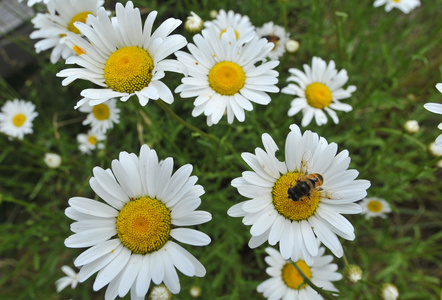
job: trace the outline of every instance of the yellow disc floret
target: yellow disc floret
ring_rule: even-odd
[[[170,239],[171,225],[171,211],[166,207],[164,203],[159,200],[143,197],[135,200],[132,200],[125,205],[118,215],[116,225],[118,236],[124,246],[130,249],[133,253],[142,254],[150,253],[158,250]]]
[[[332,101],[332,94],[330,90],[327,86],[323,84],[318,82],[315,82],[308,85],[305,90],[305,95],[307,99],[308,104],[313,107],[316,108],[321,109],[330,105]]]
[[[109,119],[110,114],[110,110],[107,104],[99,104],[95,106],[93,106],[92,110],[93,114],[96,119],[101,121]]]
[[[371,200],[367,205],[367,207],[370,212],[377,213],[382,211],[382,203],[376,200]]]
[[[283,175],[277,180],[273,188],[272,193],[273,205],[278,213],[288,219],[295,221],[305,220],[312,216],[318,206],[320,198],[319,192],[314,191],[307,197],[302,198],[298,201],[294,201],[288,197],[288,189],[297,184],[297,179],[301,178],[304,174],[295,172]]]
[[[89,144],[94,145],[96,145],[97,141],[97,139],[95,135],[89,135],[87,139],[89,143]]]
[[[18,114],[17,114],[13,117],[12,121],[13,125],[17,127],[21,127],[25,122],[26,120],[26,116],[24,114],[20,113]]]
[[[290,288],[299,290],[305,288],[308,284],[304,284],[304,280],[300,273],[296,269],[291,263],[286,263],[283,267],[281,277],[285,284]],[[310,267],[302,260],[297,260],[296,265],[309,280],[312,276]]]
[[[149,84],[152,78],[152,73],[154,68],[154,64],[152,59],[147,51],[141,48],[134,46],[130,46],[119,49],[110,55],[104,67],[104,77],[106,83],[112,90],[123,93],[133,93],[141,90]]]
[[[209,72],[208,79],[210,87],[218,93],[222,95],[233,95],[239,92],[242,88],[244,86],[246,77],[242,67],[235,63],[226,61],[216,63]]]
[[[93,16],[93,13],[89,11],[84,11],[86,12],[81,12],[75,15],[71,20],[68,25],[68,29],[72,32],[77,33],[75,34],[80,34],[80,32],[78,28],[74,25],[75,22],[79,22],[86,23],[86,18],[87,20],[88,15],[92,14]]]

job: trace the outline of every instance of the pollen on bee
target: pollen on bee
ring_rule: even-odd
[[[199,65],[198,62],[195,62],[196,65]]]

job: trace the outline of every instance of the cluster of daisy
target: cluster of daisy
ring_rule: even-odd
[[[231,11],[220,10],[213,20],[204,22],[194,13],[186,20],[186,29],[195,34],[191,44],[181,35],[172,33],[182,22],[171,17],[152,30],[158,12],[150,12],[143,23],[140,11],[131,1],[116,4],[115,16],[111,17],[100,0],[48,0],[48,13],[37,15],[32,21],[36,29],[30,37],[41,39],[35,46],[37,52],[52,48],[50,62],[55,63],[61,58],[80,67],[65,69],[57,73],[65,87],[78,79],[90,81],[100,87],[84,89],[75,107],[88,115],[82,124],[92,126],[87,134],[78,135],[81,153],[103,148],[106,132],[119,122],[118,100],[124,102],[135,96],[143,107],[153,100],[173,104],[175,95],[163,81],[168,71],[184,75],[175,91],[182,98],[194,98],[192,116],[205,115],[209,126],[218,124],[225,115],[229,125],[236,120],[243,122],[247,111],[253,111],[253,104],[268,105],[271,101],[270,93],[278,93],[278,59],[288,49],[295,51],[297,47],[283,28],[270,22],[257,29],[247,17]],[[331,255],[325,255],[326,247],[338,258],[344,254],[340,239],[355,240],[354,226],[342,215],[365,213],[367,218],[378,216],[383,217],[392,210],[384,199],[366,198],[369,180],[358,179],[358,170],[349,169],[350,159],[347,149],[338,153],[338,146],[308,130],[303,133],[294,123],[286,137],[283,162],[277,158],[278,145],[268,133],[262,135],[263,148],[257,147],[254,153],[242,153],[242,158],[253,171],[246,171],[230,183],[248,200],[233,205],[227,212],[230,217],[241,217],[244,224],[250,227],[250,248],[256,248],[267,242],[272,246],[279,244],[279,250],[266,247],[269,279],[259,285],[256,290],[271,299],[314,299],[320,297],[315,287],[337,293],[333,282],[341,279]],[[181,292],[177,270],[187,276],[203,277],[207,271],[197,259],[180,245],[206,246],[212,239],[201,231],[185,227],[203,224],[211,220],[211,213],[198,210],[204,190],[191,175],[192,165],[184,165],[173,174],[173,158],[160,160],[155,150],[143,145],[138,154],[121,152],[118,159],[113,160],[110,169],[94,168],[90,186],[102,201],[81,197],[72,197],[65,212],[73,222],[71,226],[72,235],[64,241],[69,248],[88,248],[73,261],[79,274],[65,266],[63,270],[68,276],[57,282],[58,291],[69,285],[74,287],[97,273],[93,286],[95,291],[107,286],[106,299],[123,297],[130,292],[133,299],[144,299],[151,285],[164,286],[173,294]],[[349,78],[345,69],[338,70],[334,62],[313,56],[311,65],[303,64],[303,69],[289,68],[288,86],[281,89],[281,93],[295,96],[287,115],[291,118],[302,111],[301,126],[308,126],[314,118],[317,125],[326,125],[329,116],[336,125],[339,121],[336,111],[350,112],[353,106],[340,101],[350,98],[356,88],[353,84],[344,88]],[[32,104],[20,104],[24,108],[14,112],[5,104],[0,115],[0,131],[19,138],[32,131],[32,120],[37,115]],[[415,7],[405,0],[392,0],[397,6],[386,5],[386,10],[407,3],[409,10]],[[439,105],[429,104],[425,108],[437,113],[441,112]],[[379,6],[387,1],[377,0],[374,5]],[[11,128],[10,123],[22,129]]]

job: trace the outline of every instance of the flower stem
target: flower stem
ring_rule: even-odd
[[[305,284],[309,285],[312,289],[319,293],[320,295],[324,297],[324,299],[330,300],[334,300],[337,299],[333,296],[329,294],[329,292],[319,287],[312,283],[312,282],[298,267],[295,262],[291,262],[292,264],[301,276],[303,279]]]
[[[219,144],[222,144],[222,141],[216,137],[210,134],[205,132],[198,128],[188,123],[172,111],[162,100],[159,99],[154,102],[156,103],[165,111],[169,114],[175,119],[182,124],[191,130],[198,133],[203,136]]]

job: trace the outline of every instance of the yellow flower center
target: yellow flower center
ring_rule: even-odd
[[[88,15],[92,14],[93,16],[93,13],[89,11],[84,11],[86,12],[81,12],[75,15],[71,20],[68,25],[68,29],[72,32],[73,32],[77,34],[81,34],[79,30],[74,24],[75,22],[79,22],[86,23],[86,18],[87,20]]]
[[[236,38],[237,41],[239,39],[239,35],[237,31],[235,30],[234,30]],[[223,34],[224,33],[228,30],[226,29],[225,29],[221,31],[220,36],[220,40]]]
[[[401,1],[399,0],[392,0],[397,3]]]
[[[124,246],[130,249],[133,253],[142,254],[150,253],[158,250],[170,239],[171,225],[171,211],[160,200],[143,197],[135,200],[132,200],[125,205],[118,215],[116,225],[118,236]]]
[[[276,182],[273,188],[272,192],[273,204],[278,213],[288,219],[294,221],[305,220],[312,216],[319,204],[320,196],[318,191],[311,192],[309,195],[302,198],[298,201],[294,201],[289,198],[288,189],[293,187],[297,184],[296,180],[302,177],[304,174],[295,172],[282,175]]]
[[[97,140],[96,136],[92,135],[89,135],[87,139],[90,144],[92,145],[96,145],[97,141]]]
[[[291,263],[287,263],[283,266],[282,270],[282,274],[281,275],[283,280],[286,285],[287,286],[293,289],[302,289],[306,287],[307,286],[306,282],[304,285],[304,280],[302,276],[301,275]],[[296,265],[301,271],[308,279],[311,279],[311,275],[312,276],[310,267],[302,260],[297,260]]]
[[[371,212],[377,213],[382,211],[382,203],[376,200],[371,200],[367,205],[368,210]]]
[[[18,114],[17,114],[13,117],[12,121],[13,125],[17,127],[21,127],[25,122],[26,120],[26,116],[24,114],[20,113]]]
[[[222,95],[233,95],[239,92],[242,88],[244,86],[246,77],[242,67],[235,63],[226,61],[216,63],[209,72],[208,79],[210,87],[218,93]]]
[[[109,119],[110,113],[110,111],[109,106],[103,103],[95,106],[93,106],[92,110],[93,114],[96,119],[101,121]]]
[[[332,94],[330,90],[327,86],[323,84],[318,82],[314,82],[307,86],[305,90],[305,95],[307,99],[308,104],[313,107],[321,109],[325,107],[328,107],[332,101]]]
[[[154,66],[153,61],[148,52],[144,49],[133,46],[129,46],[117,50],[111,54],[106,63],[104,69],[104,76],[106,84],[115,91],[125,93],[133,93],[141,90],[149,84],[152,78]]]

